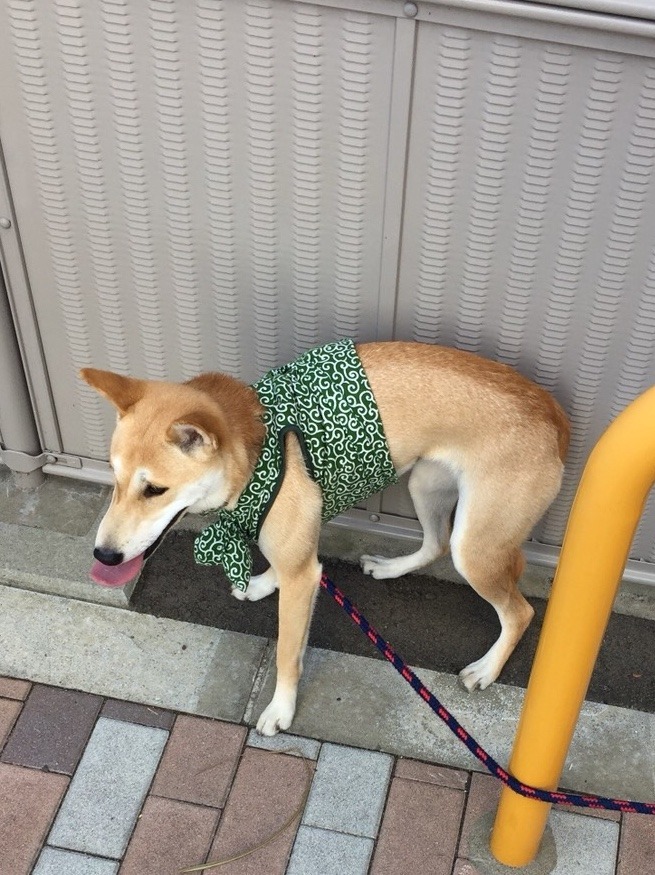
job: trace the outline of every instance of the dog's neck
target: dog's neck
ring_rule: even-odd
[[[226,497],[225,506],[233,507],[249,480],[260,455],[265,435],[265,426],[263,420],[264,410],[254,389],[237,379],[221,373],[207,373],[190,380],[187,385],[206,394],[219,408],[226,426],[227,441],[223,449],[225,453]]]

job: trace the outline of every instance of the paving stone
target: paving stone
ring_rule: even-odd
[[[468,784],[469,772],[440,766],[434,764],[421,762],[416,760],[402,758],[397,761],[394,773],[396,777],[430,783],[461,790],[465,790]]]
[[[321,742],[317,740],[284,733],[279,733],[273,737],[261,735],[253,728],[248,734],[247,745],[251,747],[279,752],[295,756],[301,755],[309,759],[316,760],[320,752]]]
[[[454,866],[453,875],[487,875],[471,861],[461,859],[457,859]],[[521,870],[517,870],[518,873]]]
[[[152,794],[220,808],[224,805],[243,747],[246,735],[246,728],[212,720],[181,715],[177,718],[153,785]]]
[[[299,829],[286,875],[350,875],[366,875],[374,844],[372,839],[315,828],[303,825]]]
[[[532,875],[614,875],[619,835],[619,824],[606,820],[553,809],[550,814],[549,820],[535,860],[519,871]],[[520,872],[498,863],[490,853],[489,841],[495,814],[490,811],[474,822],[469,834],[469,850],[465,855],[460,851],[460,859],[467,859],[473,866],[472,875],[496,875],[506,875],[510,872]],[[515,828],[520,831],[520,823]]]
[[[7,764],[0,764],[0,872],[4,875],[25,875],[29,872],[40,850],[55,814],[68,785],[68,778],[59,774],[51,774]]]
[[[119,865],[117,861],[107,859],[55,848],[47,847],[43,850],[31,875],[116,875]]]
[[[590,816],[585,809],[572,809],[568,806],[559,806],[552,810],[549,821],[555,843],[558,862],[551,875],[569,875],[569,872],[594,872],[594,875],[601,875],[602,868],[597,872],[591,868],[587,869],[583,852],[584,844],[581,840],[579,851],[575,847],[577,839],[573,840],[573,846],[568,845],[566,836],[571,824],[576,825],[577,821],[567,821],[569,817],[580,818],[582,825],[588,823],[590,832],[594,832],[596,823],[606,823],[609,830],[614,830],[618,833],[618,823],[596,816]],[[474,863],[471,844],[472,833],[479,827],[482,819],[486,817],[492,826],[502,788],[501,783],[490,775],[484,775],[473,773],[460,839],[458,854],[461,859],[470,859]],[[612,844],[611,833],[603,833],[603,827],[599,827],[599,835],[600,847],[608,847]],[[490,856],[476,860],[484,872],[488,868]],[[559,822],[561,832],[558,836],[556,826]],[[564,821],[556,820],[560,815],[564,815]],[[576,870],[577,860],[582,868]],[[576,813],[584,810],[585,814]],[[540,861],[538,856],[535,866]],[[542,841],[542,851],[545,846]]]
[[[399,778],[393,778],[371,869],[371,875],[394,875],[399,872],[410,872],[414,875],[450,875],[454,861],[465,797],[462,791],[427,783]]]
[[[1,761],[72,775],[77,765],[95,724],[102,702],[100,697],[80,692],[39,685],[34,685],[26,701],[13,732],[2,753]]]
[[[5,677],[0,677],[0,697],[22,700],[26,698],[31,688],[31,683],[28,681]]]
[[[176,716],[174,712],[146,705],[114,699],[110,699],[105,702],[100,715],[108,718],[168,730],[172,728]]]
[[[117,859],[123,854],[136,819],[155,772],[168,735],[164,730],[100,718],[97,723],[58,815],[48,840],[51,845]]]
[[[120,870],[120,875],[148,875],[153,872],[159,875],[176,875],[182,868],[199,864],[204,861],[212,841],[220,815],[219,810],[158,797],[147,797]]]
[[[555,875],[557,862],[557,853],[553,832],[549,824],[547,824],[535,859],[524,867],[517,869],[499,863],[491,853],[490,840],[495,818],[495,811],[489,811],[481,817],[473,822],[468,839],[469,845],[468,860],[473,875],[509,875],[515,873],[522,875]],[[577,875],[592,875],[582,860]],[[517,826],[515,833],[519,834]]]
[[[393,758],[386,754],[329,744],[324,744],[317,765],[317,769],[303,819],[303,824],[360,836],[375,837],[380,823],[393,763]]]
[[[7,699],[0,699],[0,749],[1,749],[20,713],[23,705],[18,701]]]
[[[557,864],[550,875],[579,875],[584,872],[596,875],[614,875],[619,836],[619,824],[608,821],[556,810],[551,812],[549,822],[554,836],[557,854]],[[632,870],[629,875],[638,875]]]
[[[472,829],[477,822],[485,815],[496,811],[502,786],[499,781],[489,775],[473,774],[467,800],[464,820],[462,828],[459,846],[459,856],[463,858],[470,858],[470,842]]]
[[[617,870],[617,875],[651,875],[655,870],[655,817],[647,815],[627,814],[623,818]]]
[[[243,755],[208,859],[216,860],[231,856],[266,840],[290,818],[301,804],[307,787],[307,769],[312,769],[314,765],[295,757],[251,748],[247,748]],[[300,815],[297,820],[267,846],[229,865],[230,875],[284,875]],[[339,875],[352,874],[348,869],[342,869]]]

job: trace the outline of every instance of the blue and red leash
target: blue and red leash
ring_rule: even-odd
[[[393,649],[371,625],[353,604],[336,586],[324,572],[319,583],[345,611],[353,622],[361,629],[380,652],[393,666],[435,713],[494,777],[520,795],[547,803],[560,804],[603,810],[612,810],[628,813],[655,814],[655,803],[649,803],[608,798],[596,795],[544,790],[526,785],[510,774],[497,763],[459,723]]]

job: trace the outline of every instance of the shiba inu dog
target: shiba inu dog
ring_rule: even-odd
[[[265,456],[278,456],[279,473],[272,474],[265,505],[251,531],[271,567],[247,582],[248,563],[228,572],[237,597],[255,601],[279,589],[279,632],[277,648],[277,680],[274,697],[259,719],[258,730],[267,736],[288,728],[292,722],[310,621],[321,572],[317,554],[319,532],[326,506],[339,508],[325,490],[340,492],[342,483],[376,468],[366,451],[382,433],[381,452],[394,477],[409,471],[409,491],[424,533],[421,548],[401,558],[362,556],[362,568],[376,579],[393,578],[419,569],[450,550],[456,569],[498,613],[502,632],[488,652],[461,672],[461,681],[470,690],[483,689],[496,679],[534,614],[516,585],[524,566],[521,545],[559,491],[569,436],[567,417],[550,394],[508,367],[462,351],[412,342],[377,342],[346,346],[342,342],[318,350],[339,353],[341,371],[331,371],[327,358],[301,358],[305,371],[286,365],[251,387],[225,374],[204,374],[183,384],[135,379],[87,367],[80,375],[118,409],[118,420],[111,444],[110,459],[115,478],[114,497],[97,533],[92,578],[106,586],[122,586],[137,575],[144,561],[183,513],[216,510],[218,521],[237,522],[247,491],[259,501],[259,472]],[[359,380],[368,407],[360,413],[350,389],[350,378]],[[281,428],[273,416],[278,396],[285,411]],[[332,456],[326,476],[320,472],[328,443]],[[364,486],[376,489],[390,481],[371,477]],[[320,398],[342,392],[331,406]],[[363,463],[351,451],[363,449]],[[222,542],[221,550],[229,554],[232,545]],[[354,437],[347,431],[355,415]],[[227,572],[231,562],[219,557]]]

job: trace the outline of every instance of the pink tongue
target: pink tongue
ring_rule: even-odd
[[[122,586],[130,581],[137,575],[141,568],[144,560],[144,555],[141,554],[128,561],[114,566],[106,565],[98,561],[94,561],[90,572],[90,576],[92,580],[101,585],[108,587],[115,587]]]

